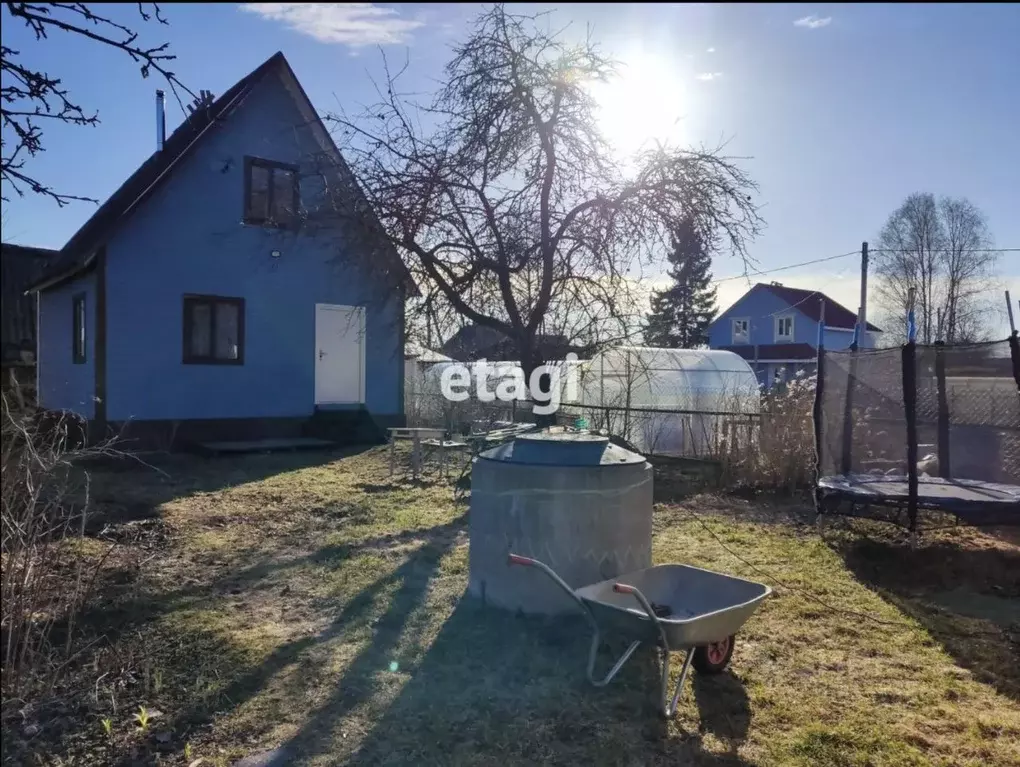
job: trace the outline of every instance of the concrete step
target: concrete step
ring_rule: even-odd
[[[315,412],[306,425],[303,431],[306,436],[337,442],[343,444],[380,444],[386,441],[386,435],[375,423],[371,416],[364,408],[350,409],[330,409],[317,407]]]

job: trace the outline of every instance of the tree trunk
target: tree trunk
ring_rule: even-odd
[[[524,373],[526,383],[528,387],[529,399],[533,407],[537,404],[541,405],[546,403],[537,402],[534,398],[531,386],[533,372],[545,362],[535,348],[534,339],[529,337],[522,337],[519,342],[519,347],[521,355],[521,367]],[[536,424],[541,428],[557,425],[557,420],[556,412],[541,414],[533,412]]]

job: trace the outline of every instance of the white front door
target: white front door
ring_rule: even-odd
[[[365,386],[365,308],[316,303],[315,394],[315,404],[364,404]]]

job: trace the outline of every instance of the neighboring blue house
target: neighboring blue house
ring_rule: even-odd
[[[823,308],[824,312],[823,342],[826,349],[839,350],[848,348],[852,343],[856,321],[856,314],[820,292],[790,288],[777,283],[758,283],[711,324],[708,331],[710,349],[733,351],[748,361],[757,374],[760,383],[768,388],[778,381],[789,380],[799,372],[813,373],[816,365],[818,340]],[[869,322],[859,341],[859,348],[873,348],[875,344],[874,334],[883,332]]]
[[[347,411],[339,420],[370,421],[379,427],[403,424],[403,357],[404,295],[413,288],[396,252],[377,237],[357,236],[379,223],[373,218],[359,218],[365,229],[336,213],[344,201],[364,202],[343,160],[282,53],[277,53],[215,100],[207,99],[164,141],[161,92],[157,94],[156,152],[110,197],[67,243],[55,268],[38,281],[38,400],[44,409],[72,411],[89,420],[93,435],[118,430],[141,441],[167,445],[214,439],[246,439],[307,435],[318,411]]]

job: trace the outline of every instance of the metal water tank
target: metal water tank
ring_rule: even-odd
[[[473,463],[469,524],[469,593],[494,606],[531,613],[552,614],[575,611],[578,607],[539,570],[508,566],[506,557],[510,552],[538,559],[553,568],[571,587],[576,588],[651,566],[653,483],[651,467],[642,456],[611,444],[606,437],[585,433],[546,431],[525,435],[481,454]]]

